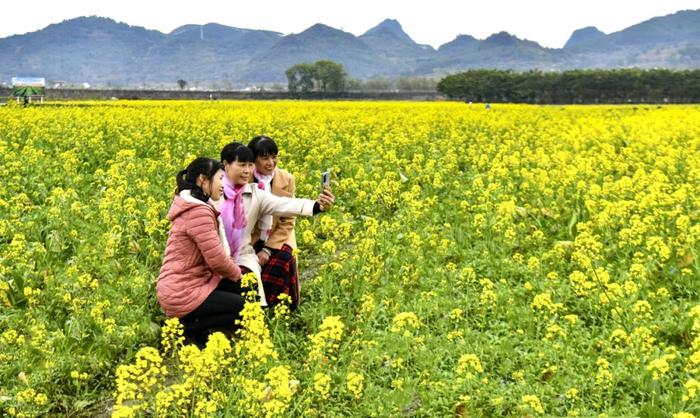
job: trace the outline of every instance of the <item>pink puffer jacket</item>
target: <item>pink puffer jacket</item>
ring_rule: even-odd
[[[241,271],[230,256],[226,254],[219,237],[217,220],[218,212],[209,204],[200,201],[188,195],[175,196],[167,217],[172,223],[156,288],[158,301],[168,317],[183,317],[201,305],[204,301],[218,285],[222,277],[238,281],[241,276]]]

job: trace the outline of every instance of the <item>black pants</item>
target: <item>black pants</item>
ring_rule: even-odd
[[[181,322],[184,328],[185,337],[201,347],[205,345],[209,334],[215,332],[220,331],[230,336],[238,327],[235,323],[236,319],[240,319],[240,315],[245,303],[245,298],[241,295],[242,290],[239,282],[234,282],[223,277],[221,281],[214,291],[207,297],[203,303],[192,312],[181,318]]]

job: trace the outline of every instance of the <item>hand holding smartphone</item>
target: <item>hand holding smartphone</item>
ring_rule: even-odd
[[[326,170],[328,171],[323,172],[321,176],[321,193],[326,188],[330,187],[330,181],[331,177],[330,170]]]
[[[321,174],[321,193],[318,202],[320,206],[321,211],[325,211],[331,207],[335,199],[330,189],[331,184],[330,180],[331,176],[329,169]]]

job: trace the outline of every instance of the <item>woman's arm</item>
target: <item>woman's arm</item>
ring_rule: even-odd
[[[191,213],[192,219],[191,218],[192,226],[187,230],[187,234],[191,237],[202,254],[205,261],[208,267],[217,274],[235,281],[239,280],[241,276],[240,269],[229,256],[227,256],[219,239],[217,221],[211,209],[204,206],[192,209]]]
[[[276,196],[272,194],[258,189],[254,189],[260,203],[260,215],[291,216],[312,216],[314,213],[314,207],[315,201],[307,199],[284,197]]]

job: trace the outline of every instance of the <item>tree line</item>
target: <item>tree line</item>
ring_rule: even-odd
[[[544,104],[592,103],[691,103],[700,102],[700,70],[637,69],[589,70],[575,70],[560,72],[545,72],[537,71],[519,72],[481,69],[463,72],[445,77],[438,83],[437,91],[452,98],[457,98],[467,101],[490,102],[514,102]]]

